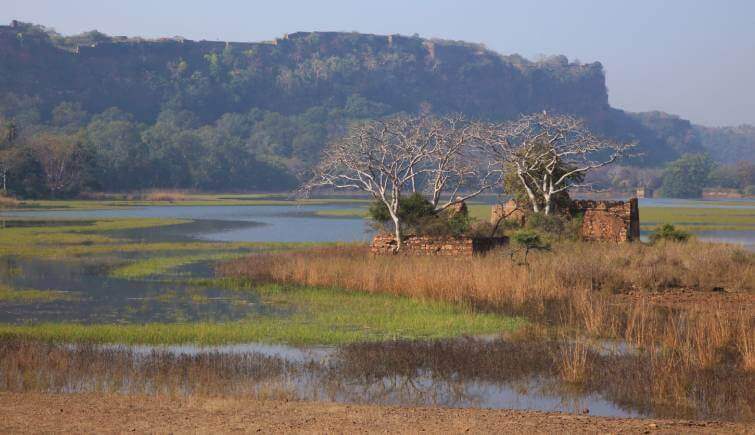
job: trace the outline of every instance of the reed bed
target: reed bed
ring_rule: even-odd
[[[14,198],[6,196],[2,194],[0,194],[0,208],[10,208],[17,207],[22,203]]]
[[[336,400],[357,403],[399,403],[425,405],[447,400],[452,404],[474,403],[480,385],[505,386],[529,385],[523,394],[546,395],[567,401],[598,394],[623,409],[657,417],[716,419],[753,421],[755,402],[751,392],[755,386],[755,374],[733,366],[720,367],[714,370],[674,366],[661,356],[634,352],[606,352],[588,340],[567,342],[551,340],[538,341],[462,339],[426,341],[392,341],[376,343],[358,343],[341,347],[328,358],[293,361],[254,352],[232,353],[207,350],[192,354],[175,354],[164,350],[138,351],[124,347],[103,347],[86,344],[56,344],[0,335],[0,391],[25,392],[95,392],[203,397],[247,397],[295,400]],[[415,385],[428,377],[433,381],[419,388]],[[576,364],[565,367],[566,360]]]
[[[755,255],[734,246],[697,242],[623,245],[573,242],[556,244],[552,251],[532,254],[527,266],[512,261],[502,252],[481,256],[458,258],[397,256],[371,256],[365,246],[318,248],[301,251],[259,254],[221,265],[218,270],[219,275],[250,280],[256,283],[273,283],[330,287],[369,293],[384,293],[457,303],[474,309],[527,317],[534,322],[556,328],[563,333],[624,339],[629,343],[652,352],[670,349],[681,357],[674,361],[690,367],[713,367],[725,359],[749,370],[755,368],[755,297]]]
[[[169,202],[184,201],[189,199],[188,195],[185,191],[173,190],[152,190],[143,194],[143,200],[150,201],[162,201]]]

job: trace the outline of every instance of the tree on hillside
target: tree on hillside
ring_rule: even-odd
[[[0,117],[0,140],[0,184],[3,195],[8,193],[7,184],[8,173],[14,160],[15,151],[13,145],[17,137],[17,127],[13,121],[7,121]]]
[[[559,199],[573,187],[582,186],[585,175],[594,170],[613,163],[623,157],[628,156],[636,144],[631,143],[618,143],[597,136],[588,130],[581,120],[567,115],[552,115],[544,113],[523,116],[517,120],[504,123],[477,123],[474,133],[489,159],[503,172],[511,171],[518,181],[518,187],[524,191],[534,212],[548,214],[552,212]]]
[[[376,200],[384,205],[393,225],[398,251],[401,247],[403,225],[401,207],[403,194],[426,191],[435,210],[441,210],[477,195],[495,184],[495,171],[485,165],[475,168],[476,157],[468,124],[459,116],[442,118],[397,116],[380,120],[364,122],[352,125],[346,135],[328,146],[310,181],[302,185],[302,191],[308,192],[317,187],[327,186],[339,189],[355,189],[370,193]]]
[[[664,171],[663,180],[661,188],[661,192],[663,196],[675,198],[697,198],[702,196],[703,188],[707,183],[714,164],[709,156],[701,154],[685,154],[679,159],[668,164]]]
[[[78,137],[74,135],[64,135],[48,133],[40,133],[30,139],[29,145],[34,157],[39,163],[43,173],[46,186],[52,197],[57,197],[73,188],[82,181],[83,175],[82,170],[83,154],[80,148],[80,142]]]

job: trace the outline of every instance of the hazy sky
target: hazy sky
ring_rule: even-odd
[[[297,31],[326,30],[388,34],[395,33],[480,42],[497,51],[507,54],[518,53],[530,58],[543,54],[565,54],[571,59],[602,62],[606,70],[610,102],[613,106],[633,111],[664,110],[705,125],[755,124],[755,0],[677,0],[613,1],[607,0],[519,1],[387,0],[362,1],[332,0],[237,1],[227,0],[202,1],[188,0],[2,0],[0,22],[8,23],[12,19],[43,24],[66,35],[94,29],[113,35],[156,37],[180,35],[190,39],[253,41],[270,39]]]

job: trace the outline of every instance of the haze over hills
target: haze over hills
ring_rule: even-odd
[[[467,116],[501,120],[544,110],[583,117],[595,131],[622,141],[638,141],[644,156],[631,163],[643,166],[659,166],[686,153],[708,152],[723,163],[741,159],[755,160],[755,127],[711,128],[692,125],[689,121],[661,112],[629,113],[609,106],[603,65],[570,62],[564,55],[533,62],[516,55],[502,55],[477,44],[403,36],[329,32],[293,33],[272,41],[259,43],[192,41],[178,38],[154,40],[108,36],[95,31],[67,38],[40,26],[16,22],[0,28],[0,116],[13,120],[21,136],[47,129],[68,133],[81,132],[94,157],[104,161],[98,168],[100,188],[119,190],[146,186],[273,189],[293,186],[299,173],[316,161],[323,146],[351,120],[424,110],[437,113],[464,112]],[[128,175],[120,174],[128,166]]]

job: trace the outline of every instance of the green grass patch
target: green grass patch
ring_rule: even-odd
[[[478,312],[463,307],[441,302],[425,301],[387,295],[378,295],[332,289],[266,286],[260,288],[240,291],[257,291],[263,303],[290,310],[290,315],[264,315],[227,323],[200,322],[196,323],[161,323],[114,325],[86,325],[71,323],[28,325],[0,325],[0,333],[61,342],[85,342],[141,344],[164,344],[193,343],[205,345],[252,342],[279,343],[298,345],[336,345],[355,342],[401,339],[428,339],[454,337],[466,335],[490,335],[512,330],[524,323],[523,319]]]
[[[314,213],[316,216],[329,217],[335,217],[358,218],[365,218],[369,215],[366,208],[346,208],[342,209],[319,210]]]
[[[236,252],[263,249],[283,249],[312,246],[316,243],[261,242],[226,243],[222,242],[135,242],[129,239],[115,237],[109,233],[115,231],[172,225],[191,222],[187,220],[150,218],[125,218],[121,219],[90,220],[78,222],[72,219],[69,225],[12,227],[0,229],[0,256],[7,256],[54,259],[66,259],[87,256],[98,256],[106,254],[135,253],[183,253],[187,257],[191,251],[202,252]]]
[[[60,291],[50,290],[20,289],[16,289],[1,285],[0,286],[0,302],[46,302],[66,300],[74,300],[79,299],[77,295],[73,293]]]
[[[110,272],[111,277],[127,279],[136,279],[165,274],[176,268],[195,263],[207,261],[217,261],[237,258],[246,254],[245,252],[206,252],[206,253],[182,256],[162,257],[156,257],[139,260],[127,265],[115,269]]]
[[[676,227],[688,231],[721,230],[755,230],[755,209],[749,209],[698,207],[641,207],[639,211],[641,226],[645,229],[650,229],[665,224],[672,224]]]
[[[155,206],[267,206],[273,205],[280,206],[343,204],[352,204],[367,203],[365,199],[352,198],[288,199],[284,195],[266,194],[220,194],[216,195],[204,194],[181,195],[181,200],[168,201],[164,200],[124,200],[116,199],[94,200],[28,200],[22,201],[8,209],[40,209],[55,210],[114,209],[130,207]]]
[[[84,224],[71,220],[70,225],[60,226],[37,226],[15,227],[0,229],[0,255],[53,258],[68,257],[119,249],[120,245],[129,244],[128,241],[111,237],[106,233],[118,230],[133,229],[177,224],[187,222],[186,220],[146,218],[142,219],[120,219],[89,221]]]

